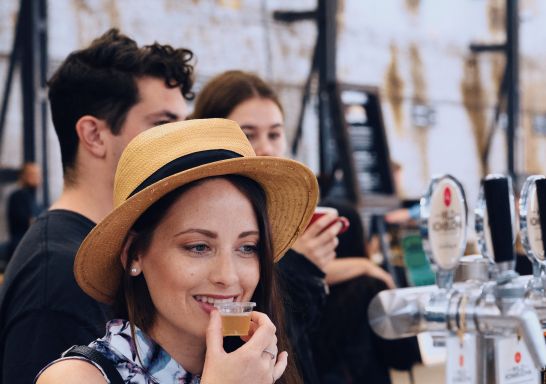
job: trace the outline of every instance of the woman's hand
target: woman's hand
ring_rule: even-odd
[[[389,289],[395,289],[396,285],[391,275],[382,268],[371,261],[367,259],[363,259],[363,263],[365,264],[367,271],[367,275],[371,276],[383,281]]]
[[[218,383],[229,384],[249,383],[264,384],[271,384],[278,380],[286,369],[288,353],[284,351],[277,354],[277,344],[276,329],[268,316],[260,312],[253,311],[251,315],[251,326],[249,336],[242,338],[247,342],[234,352],[228,353],[223,349],[223,341],[221,319],[217,310],[212,310],[206,336],[207,349],[204,368],[201,380],[201,384],[214,384]]]
[[[387,286],[390,289],[396,288],[394,281],[390,274],[384,270],[379,266],[375,265],[372,261],[363,257],[342,257],[344,258],[339,258],[329,264],[328,265],[325,270],[327,284],[334,285],[348,281],[359,276],[367,275],[383,281]]]
[[[337,236],[343,226],[340,222],[336,222],[333,226],[328,227],[332,222],[338,218],[337,211],[332,210],[310,225],[300,237],[296,241],[291,248],[304,256],[322,270],[336,257],[335,250],[339,242]]]

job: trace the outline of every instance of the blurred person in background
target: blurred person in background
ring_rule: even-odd
[[[340,382],[350,382],[352,372],[342,372],[340,366],[348,361],[343,351],[355,343],[366,343],[365,349],[370,349],[369,338],[373,336],[367,322],[367,304],[373,295],[362,304],[363,298],[351,296],[352,307],[346,306],[342,312],[351,317],[349,309],[358,307],[360,315],[348,324],[343,323],[324,331],[334,339],[341,334],[349,334],[356,329],[365,328],[366,341],[356,336],[350,346],[337,342],[337,350],[328,350],[328,364],[317,363],[317,349],[313,350],[313,338],[319,346],[324,339],[321,330],[320,319],[324,312],[326,301],[336,300],[331,294],[326,298],[322,280],[331,291],[338,285],[356,278],[373,276],[381,289],[394,287],[394,283],[389,274],[366,258],[357,256],[365,256],[363,233],[357,239],[345,238],[351,241],[360,241],[359,254],[343,255],[351,257],[336,258],[336,249],[340,245],[337,235],[342,226],[337,224],[325,229],[338,215],[324,217],[312,224],[298,239],[279,264],[282,285],[286,298],[287,330],[306,383],[326,383],[332,375],[338,375]],[[197,96],[194,111],[189,118],[204,118],[219,117],[231,119],[237,122],[247,136],[258,156],[269,156],[286,157],[287,142],[285,133],[283,109],[274,90],[256,75],[240,71],[228,71],[210,80]],[[358,357],[357,365],[364,368],[364,376],[368,375],[369,382],[389,382],[388,371],[384,363],[377,369],[373,366],[381,358],[359,354],[362,350],[357,350],[351,357]],[[367,368],[375,369],[385,381],[375,381]],[[344,207],[344,214],[351,216],[355,209],[349,210]],[[352,218],[355,230],[362,229],[356,222],[357,218]],[[368,358],[371,364],[362,364]],[[339,372],[330,373],[339,368]]]
[[[104,218],[113,208],[113,187],[115,170],[120,156],[127,143],[140,132],[160,124],[184,119],[186,115],[186,99],[192,97],[193,69],[191,51],[157,43],[141,47],[133,40],[115,29],[111,29],[93,41],[88,47],[71,53],[54,73],[48,84],[52,119],[60,145],[64,184],[62,194],[46,213],[39,216],[26,233],[9,263],[0,292],[0,381],[4,383],[31,383],[40,369],[74,344],[86,344],[104,334],[104,325],[110,317],[110,309],[84,293],[74,280],[74,258],[81,243],[97,222]]]
[[[7,219],[9,234],[9,240],[7,254],[7,263],[23,236],[33,222],[40,213],[41,209],[36,200],[36,190],[42,183],[40,167],[36,163],[28,162],[23,165],[18,179],[19,188],[12,192],[8,199],[7,206]]]

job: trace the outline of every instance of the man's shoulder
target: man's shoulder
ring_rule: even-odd
[[[15,263],[16,257],[26,259],[39,256],[42,261],[47,261],[52,259],[48,257],[44,259],[39,255],[44,254],[56,254],[54,253],[68,254],[74,256],[79,246],[85,237],[91,230],[94,226],[94,223],[82,216],[74,212],[68,211],[55,210],[53,211],[48,211],[38,217],[36,221],[31,225],[22,240],[13,257]]]
[[[82,228],[87,230],[91,230],[95,225],[91,220],[81,214],[77,212],[63,209],[55,209],[44,212],[39,218],[42,221],[47,222],[49,226],[58,227],[69,225],[73,228],[74,224],[78,228]]]
[[[44,298],[50,292],[62,292],[64,288],[75,285],[73,274],[73,262],[79,246],[94,224],[81,215],[68,211],[50,211],[41,215],[31,226],[21,241],[9,263],[4,278],[3,292],[0,296],[0,300],[5,299],[4,295],[35,295],[31,292],[47,287],[47,292],[43,292]]]

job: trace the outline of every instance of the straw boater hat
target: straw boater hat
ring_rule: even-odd
[[[295,161],[280,158],[256,156],[250,144],[239,126],[233,121],[222,119],[204,119],[171,123],[152,128],[135,137],[125,149],[118,164],[114,185],[114,210],[92,230],[82,243],[75,260],[74,271],[79,286],[89,295],[101,302],[112,303],[121,281],[123,269],[120,259],[121,249],[129,230],[146,209],[170,191],[196,180],[214,176],[233,174],[245,176],[259,183],[265,192],[272,233],[274,260],[278,261],[305,228],[311,217],[318,199],[318,188],[315,176],[307,167]]]

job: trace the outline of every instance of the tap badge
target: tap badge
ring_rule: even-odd
[[[520,204],[520,224],[522,239],[522,243],[529,257],[534,258],[537,262],[545,263],[545,256],[540,219],[540,215],[538,201],[538,194],[536,182],[544,178],[544,176],[534,175],[527,178],[522,190]]]
[[[432,180],[422,205],[426,216],[424,222],[426,226],[425,231],[426,235],[426,247],[433,261],[442,268],[447,270],[456,267],[459,259],[462,254],[466,240],[466,208],[464,198],[464,192],[456,180],[450,176],[444,176]]]
[[[447,207],[449,207],[451,203],[451,192],[450,188],[446,186],[444,190],[444,205]]]
[[[442,200],[439,200],[443,197],[444,210],[438,210],[439,214],[436,216],[437,221],[433,222],[432,229],[435,231],[451,231],[458,230],[462,229],[461,214],[458,210],[462,207],[452,207],[449,209],[452,203],[452,190],[449,185],[448,185],[443,188],[442,196],[440,194],[441,188],[438,192],[438,203]],[[441,205],[438,205],[438,208],[441,208]]]

